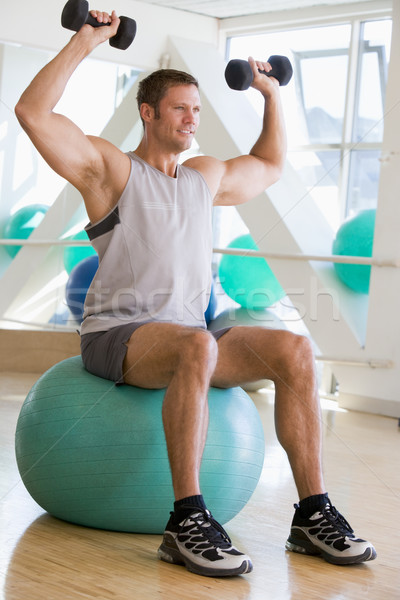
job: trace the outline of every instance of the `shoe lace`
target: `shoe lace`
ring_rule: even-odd
[[[192,513],[184,522],[183,527],[184,527],[188,519],[196,523],[197,527],[199,528],[206,539],[213,545],[225,549],[231,546],[232,544],[230,537],[224,529],[212,516],[209,510],[196,507]]]
[[[331,523],[336,527],[339,532],[346,535],[353,534],[354,532],[347,520],[343,516],[329,501],[326,505],[321,511],[322,515]]]

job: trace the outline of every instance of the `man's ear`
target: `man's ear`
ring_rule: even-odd
[[[142,103],[140,107],[140,115],[143,120],[143,121],[148,122],[154,118],[155,112],[154,108],[150,105],[146,103]]]

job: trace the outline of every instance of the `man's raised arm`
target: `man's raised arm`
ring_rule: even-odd
[[[258,70],[269,72],[271,68],[268,62],[262,62],[249,58],[249,62],[253,72],[253,81],[251,85],[263,95],[265,103],[262,130],[258,139],[248,154],[224,161],[219,161],[210,157],[198,157],[188,160],[185,164],[201,171],[208,182],[214,196],[214,205],[233,205],[243,203],[253,198],[278,180],[281,175],[286,155],[286,134],[278,82],[275,78],[266,76]]]
[[[100,22],[110,22],[110,26],[94,28],[85,24],[80,31],[72,37],[70,41],[51,62],[46,65],[36,76],[22,95],[15,108],[17,118],[37,149],[52,169],[71,183],[81,192],[86,202],[90,219],[99,217],[95,206],[103,204],[99,212],[104,214],[108,209],[102,202],[102,185],[107,172],[107,156],[118,150],[104,140],[85,135],[79,127],[66,117],[53,111],[61,97],[71,76],[81,61],[98,45],[115,35],[120,21],[113,10],[111,17],[106,13],[93,11],[92,15]]]

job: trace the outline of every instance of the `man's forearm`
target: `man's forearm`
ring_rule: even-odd
[[[72,37],[70,41],[51,62],[40,71],[22,95],[16,107],[16,113],[21,123],[32,116],[51,112],[61,97],[69,79],[81,61],[97,46],[116,34],[120,21],[114,10],[111,17],[105,13],[96,13],[97,21],[110,24],[105,27],[92,27],[88,25],[84,25],[79,32]]]
[[[74,36],[55,58],[46,65],[35,77],[22,95],[15,109],[18,117],[22,120],[39,113],[47,112],[51,112],[63,94],[68,81],[80,62],[90,53],[91,49],[79,36]]]
[[[286,156],[287,144],[285,127],[282,107],[278,90],[274,90],[274,92],[265,97],[265,104],[262,131],[257,141],[251,150],[250,155],[255,156],[268,162],[269,165],[274,164],[281,171],[283,167]]]

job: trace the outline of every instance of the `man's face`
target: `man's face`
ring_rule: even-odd
[[[195,85],[190,84],[188,85],[180,85],[169,88],[166,94],[159,103],[159,118],[153,118],[151,122],[151,132],[156,138],[162,149],[176,153],[182,152],[190,147],[199,123],[200,119],[199,115],[201,106],[199,92]]]

